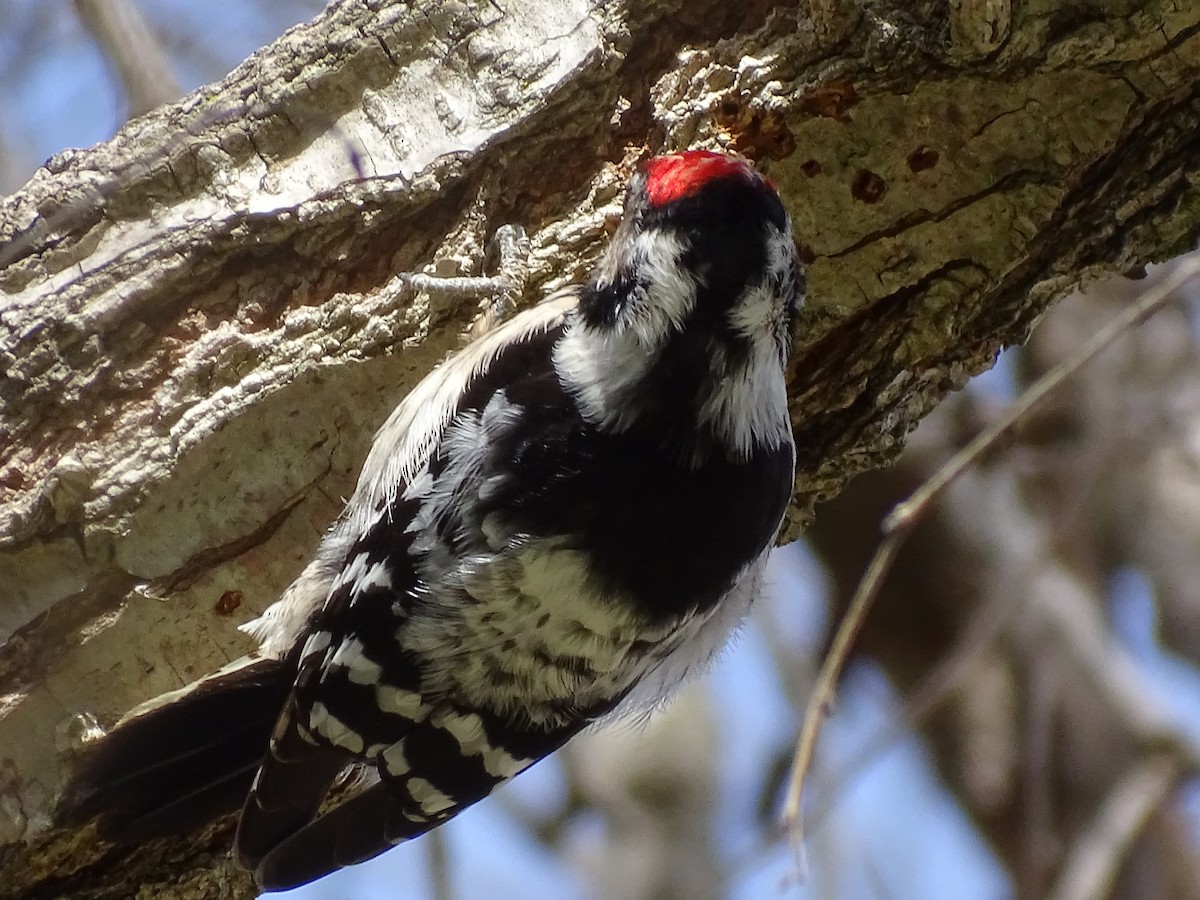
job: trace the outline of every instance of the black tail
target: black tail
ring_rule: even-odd
[[[283,841],[309,824],[314,817],[334,780],[350,761],[345,753],[316,745],[300,736],[295,725],[294,710],[289,710],[276,740],[272,742],[258,778],[245,799],[235,843],[235,852],[241,865],[252,871],[257,869],[261,860]]]
[[[269,745],[272,728],[287,699],[295,678],[295,665],[289,660],[259,659],[237,664],[171,695],[152,701],[87,749],[65,789],[56,811],[56,825],[78,825],[97,817],[100,836],[116,841],[136,841],[185,832],[238,809],[248,794],[257,769]]]
[[[459,810],[444,816],[416,822],[406,814],[403,801],[389,785],[375,784],[282,841],[266,855],[256,869],[256,879],[266,891],[287,890],[307,883],[337,869],[362,862],[405,840],[421,835],[440,824]]]

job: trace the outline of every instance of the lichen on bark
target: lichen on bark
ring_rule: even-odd
[[[117,872],[136,856],[159,896],[217,896],[231,874],[220,841],[116,853],[83,836],[44,830],[64,766],[55,756],[64,721],[85,709],[109,722],[140,700],[199,676],[249,648],[235,626],[268,604],[296,573],[349,491],[374,429],[410,386],[461,340],[482,308],[393,287],[398,272],[481,273],[490,234],[502,224],[523,224],[532,239],[524,304],[587,272],[619,207],[621,186],[643,154],[689,145],[723,147],[753,156],[781,189],[809,265],[809,297],[788,373],[800,462],[788,535],[857,472],[887,464],[925,412],[1025,335],[1050,302],[1083,279],[1169,256],[1194,242],[1200,215],[1194,136],[1200,121],[1200,9],[1186,2],[1092,2],[1085,22],[1054,1],[956,3],[950,17],[884,4],[725,4],[708,0],[638,3],[444,1],[334,5],[310,24],[293,29],[220,82],[132,122],[107,144],[53,157],[20,192],[0,202],[0,745],[7,803],[0,815],[0,881],[8,897],[41,897],[69,882],[85,896],[129,896]]]

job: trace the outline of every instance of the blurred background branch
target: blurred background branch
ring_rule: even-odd
[[[123,89],[128,109],[128,117],[133,118],[178,98],[182,92],[159,41],[132,0],[72,0],[80,20],[104,53]]]
[[[400,387],[452,345],[474,310],[405,309],[395,332],[365,342],[382,317],[364,298],[396,270],[428,263],[470,275],[491,218],[515,215],[541,242],[532,282],[544,288],[550,260],[574,259],[599,239],[629,150],[663,139],[714,143],[761,155],[783,187],[812,263],[812,294],[793,391],[813,488],[841,483],[821,466],[877,465],[931,402],[1025,332],[1045,303],[1081,274],[1193,246],[1194,173],[1163,149],[1195,143],[1197,33],[1184,4],[1152,3],[1075,5],[823,3],[805,14],[747,6],[748,25],[692,6],[649,27],[632,49],[606,7],[555,7],[580,14],[567,33],[610,27],[594,55],[628,53],[634,64],[587,71],[581,83],[615,85],[611,108],[546,104],[489,144],[514,154],[470,180],[467,156],[442,172],[455,204],[396,213],[408,194],[354,195],[355,217],[339,221],[320,202],[385,179],[388,147],[402,155],[415,93],[396,120],[375,92],[396,66],[365,67],[364,117],[388,139],[364,152],[317,114],[226,133],[170,173],[175,185],[216,185],[197,221],[269,201],[308,229],[297,236],[252,231],[267,218],[256,207],[228,228],[251,237],[238,256],[207,239],[198,265],[151,297],[123,332],[80,331],[85,366],[117,360],[116,388],[141,402],[139,376],[161,370],[202,396],[255,371],[275,323],[319,319],[330,332],[303,345],[348,361],[313,372],[261,367],[306,392],[342,378],[359,392],[345,409],[318,393],[304,393],[294,408],[332,410],[326,430],[301,431],[289,407],[278,413],[288,442],[333,450],[281,487],[281,517],[201,548],[168,604],[132,595],[131,578],[94,577],[121,545],[95,544],[72,491],[87,491],[87,465],[56,459],[50,562],[12,564],[0,591],[5,616],[87,584],[39,622],[54,639],[23,630],[0,657],[0,872],[38,831],[55,772],[29,774],[62,737],[58,718],[29,718],[23,659],[51,660],[34,678],[55,709],[106,696],[121,672],[152,694],[239,650],[213,611],[227,595],[267,603],[336,511],[372,426],[364,404],[387,410]],[[1027,388],[1170,270],[1152,267],[1140,281],[1108,280],[1053,306],[1024,345],[924,419],[895,466],[863,475],[820,507],[803,539],[776,554],[773,591],[712,677],[643,725],[589,735],[441,833],[298,893],[306,898],[713,898],[1177,900],[1200,897],[1200,414],[1200,362],[1195,296],[1165,308],[1091,365],[942,495],[904,548],[860,636],[814,762],[808,874],[799,882],[776,821],[795,731],[826,641],[877,543],[881,519]],[[214,7],[169,0],[61,4],[0,2],[0,184],[14,191],[49,153],[106,139],[123,121],[232,70],[252,51],[323,5],[279,0]],[[115,221],[135,202],[65,155],[35,176],[92,198],[76,208],[56,197],[36,209]],[[180,508],[189,534],[237,519],[227,510],[168,492],[142,509]],[[217,880],[141,885],[141,890],[227,897],[248,889],[216,864]],[[314,145],[338,165],[330,183],[302,169],[295,197],[280,172]],[[136,647],[121,670],[64,665],[110,640]],[[287,469],[283,441],[258,452],[245,497]],[[229,835],[216,831],[187,848],[200,869],[222,859]],[[739,48],[796,40],[761,77]],[[111,420],[74,414],[65,394],[53,394],[64,419],[45,440]],[[170,483],[201,484],[228,456],[219,445]],[[41,475],[25,462],[0,490],[35,494]],[[470,31],[450,4],[428,7],[446,36]],[[491,47],[474,32],[447,47],[471,46],[473,65],[487,66]],[[439,114],[451,137],[474,120],[449,106]],[[92,897],[78,878],[37,895]],[[146,271],[136,265],[115,293],[136,295]],[[183,368],[221,335],[224,356]],[[130,181],[150,180],[163,157],[150,153]],[[247,195],[231,171],[258,157]],[[269,404],[252,407],[247,435],[273,416]],[[474,103],[496,87],[471,70]],[[36,597],[13,593],[18,576],[37,581]],[[245,343],[217,327],[250,322]],[[124,25],[80,24],[125,11]],[[227,114],[203,106],[202,130]],[[558,115],[562,139],[538,131]]]

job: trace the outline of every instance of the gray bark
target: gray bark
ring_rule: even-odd
[[[1166,0],[916,3],[759,4],[445,0],[418,4],[342,2],[262,50],[222,81],[132,122],[107,144],[55,156],[0,207],[0,764],[5,786],[0,817],[0,895],[130,897],[136,884],[159,897],[250,896],[250,882],[227,860],[228,822],[205,837],[111,852],[89,834],[46,830],[79,712],[109,722],[141,700],[199,676],[250,648],[235,626],[267,605],[298,571],[350,488],[375,428],[410,386],[485,316],[487,303],[405,289],[397,273],[480,274],[488,238],[501,224],[523,224],[532,242],[522,304],[583,275],[601,248],[632,166],[646,152],[697,145],[726,147],[756,158],[781,190],[808,259],[810,295],[789,372],[800,463],[788,534],[807,524],[815,499],[834,495],[852,475],[890,462],[920,417],[1027,331],[1051,302],[1082,279],[1172,256],[1191,246],[1200,224],[1200,160],[1194,149],[1200,110],[1200,6]]]

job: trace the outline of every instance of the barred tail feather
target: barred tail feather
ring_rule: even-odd
[[[486,724],[478,713],[460,714],[442,710],[424,721],[408,723],[408,732],[399,743],[392,745],[377,774],[383,779],[312,820],[320,797],[313,790],[312,772],[321,749],[295,736],[289,743],[282,739],[274,746],[243,812],[237,843],[241,863],[255,871],[259,885],[272,892],[302,885],[340,868],[360,863],[445,823],[544,756],[558,748],[585,726],[582,720],[551,731],[532,729],[489,716]],[[278,822],[291,810],[301,812],[288,822],[288,827],[264,834],[259,822],[263,804],[274,805]],[[251,833],[264,837],[249,854],[246,845]],[[401,763],[403,772],[387,771],[386,762]],[[479,726],[477,730],[464,727],[473,722]]]
[[[290,715],[280,723],[278,736],[271,740],[268,754],[245,799],[235,843],[235,852],[241,865],[253,871],[273,848],[307,825],[314,817],[333,782],[351,760],[342,752],[314,744],[301,736],[296,727],[294,718]]]
[[[189,831],[237,809],[249,789],[269,742],[272,727],[291,689],[296,670],[292,661],[247,658],[172,694],[154,700],[135,711],[85,752],[58,804],[54,819],[59,826],[79,825],[97,817],[100,836],[113,841],[136,841]]]
[[[444,816],[415,820],[405,810],[405,805],[390,786],[379,782],[296,832],[271,850],[256,867],[256,880],[267,891],[286,890],[312,881],[334,870],[359,863],[374,857],[391,846],[418,836],[440,824],[459,810],[447,811]]]

